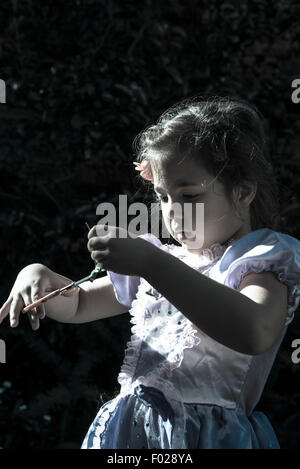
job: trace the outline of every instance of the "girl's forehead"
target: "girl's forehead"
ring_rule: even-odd
[[[205,186],[213,177],[201,164],[190,159],[186,159],[182,160],[178,159],[174,161],[172,158],[167,160],[155,161],[152,167],[154,182],[154,188],[159,187],[163,187],[166,185],[175,187],[193,185],[201,185]]]

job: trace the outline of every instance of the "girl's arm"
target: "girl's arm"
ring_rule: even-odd
[[[246,279],[250,276],[244,277],[247,295],[222,284],[200,273],[172,255],[154,246],[142,276],[185,316],[200,329],[215,340],[228,347],[241,353],[252,355],[262,353],[270,347],[284,325],[287,303],[286,286],[282,284],[269,272],[257,273],[255,278],[260,280],[262,289],[256,286],[256,282],[250,286]],[[239,289],[243,289],[243,283]],[[266,273],[272,275],[267,277]]]
[[[121,314],[128,312],[128,308],[118,302],[115,295],[113,286],[108,276],[104,276],[93,281],[94,282],[87,281],[79,285],[79,298],[76,312],[65,320],[61,320],[60,322],[77,324],[89,322]]]
[[[77,287],[70,290],[66,290],[63,294],[55,296],[47,301],[42,303],[34,310],[30,310],[27,314],[33,330],[37,330],[40,324],[40,320],[46,316],[61,323],[82,323],[96,320],[124,313],[128,311],[128,307],[124,306],[118,302],[115,295],[113,286],[108,276],[92,281],[88,281],[84,282]],[[5,317],[10,316],[11,327],[18,327],[20,315],[24,308],[24,304],[30,304],[35,300],[44,296],[49,292],[54,291],[70,284],[72,280],[54,272],[42,264],[36,263],[27,266],[20,271],[8,298],[0,308],[0,325]]]

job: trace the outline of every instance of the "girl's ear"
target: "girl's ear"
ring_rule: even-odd
[[[257,190],[257,182],[243,181],[241,184],[233,189],[233,200],[237,216],[240,218],[242,213],[249,208],[251,203],[255,197]]]
[[[234,189],[235,194],[235,203],[239,206],[244,209],[248,208],[255,197],[257,190],[257,182],[243,181],[238,187]]]

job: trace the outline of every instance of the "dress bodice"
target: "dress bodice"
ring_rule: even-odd
[[[204,275],[233,288],[237,289],[243,276],[252,271],[272,270],[277,273],[279,280],[283,281],[289,286],[289,303],[285,327],[272,348],[262,354],[254,356],[240,353],[221,344],[204,333],[181,312],[148,283],[144,278],[140,278],[136,292],[132,297],[130,310],[132,329],[131,339],[128,343],[118,380],[123,394],[132,392],[135,386],[141,384],[158,388],[166,395],[175,411],[177,422],[177,433],[173,436],[180,441],[180,428],[184,431],[185,419],[184,403],[214,404],[231,409],[240,408],[249,416],[259,400],[281,342],[300,300],[300,242],[294,238],[265,228],[251,233],[251,237],[247,235],[232,244],[222,245],[218,243],[203,251],[203,256],[196,256],[187,252],[182,246],[164,245],[155,240],[158,247],[175,256]],[[118,297],[124,295],[117,285],[118,279],[117,274],[109,273]],[[199,307],[199,314],[206,305],[202,303]],[[147,239],[153,243],[152,235]]]

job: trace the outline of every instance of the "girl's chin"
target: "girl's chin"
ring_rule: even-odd
[[[195,242],[196,238],[196,235],[192,235],[192,233],[187,234],[181,233],[179,234],[175,234],[174,236],[175,238],[184,248],[186,250],[190,253],[200,255],[203,249],[203,245],[202,247],[198,246],[198,242]]]
[[[187,244],[192,242],[194,241],[196,236],[191,233],[179,233],[175,235],[177,239],[179,242]]]

